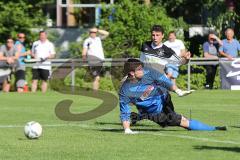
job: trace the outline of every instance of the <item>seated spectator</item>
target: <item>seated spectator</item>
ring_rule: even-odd
[[[18,92],[22,92],[24,91],[24,87],[26,83],[25,78],[25,72],[24,59],[28,57],[26,56],[30,56],[31,52],[30,51],[26,51],[25,45],[24,41],[25,43],[25,35],[24,33],[20,33],[16,36],[18,36],[18,40],[15,42],[15,46],[19,54],[19,66],[16,70],[15,77],[16,75],[16,84],[17,90]]]
[[[206,41],[203,45],[204,58],[218,59],[218,50],[220,45],[222,45],[222,41],[213,33],[209,33],[208,36],[208,41]],[[205,66],[207,74],[206,75],[206,79],[205,88],[208,89],[212,89],[213,87],[215,77],[218,65],[207,65]]]
[[[222,40],[222,45],[219,49],[220,56],[221,55],[225,57],[229,59],[227,60],[234,60],[232,59],[238,57],[238,51],[240,51],[240,44],[238,40],[234,39],[234,30],[230,28],[229,28],[225,31],[226,39]]]
[[[0,55],[1,67],[4,68],[11,69],[12,71],[16,70],[14,69],[19,66],[18,61],[19,54],[14,46],[14,42],[12,38],[11,37],[7,39],[6,44],[1,46],[0,51]],[[12,73],[8,72],[7,76],[3,76],[5,77],[3,81],[3,91],[5,92],[9,92],[10,90],[11,74]]]

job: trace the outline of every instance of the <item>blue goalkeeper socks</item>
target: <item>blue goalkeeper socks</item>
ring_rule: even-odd
[[[201,131],[199,130],[206,131],[212,131],[216,130],[216,128],[212,126],[210,126],[196,120],[189,120],[189,129],[192,130],[197,130]]]

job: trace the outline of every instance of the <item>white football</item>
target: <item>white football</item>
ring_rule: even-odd
[[[42,133],[42,127],[38,122],[32,121],[30,122],[29,122],[25,125],[24,129],[24,133],[27,138],[31,139],[35,139],[40,137]]]

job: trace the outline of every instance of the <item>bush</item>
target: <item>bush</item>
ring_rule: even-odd
[[[104,46],[106,53],[106,57],[117,57],[125,55],[130,56],[139,57],[139,49],[144,41],[149,40],[150,36],[150,30],[151,26],[155,24],[159,24],[163,26],[165,30],[165,33],[167,33],[171,30],[174,30],[184,24],[185,24],[182,19],[177,20],[172,18],[168,17],[164,8],[159,6],[147,6],[134,1],[127,0],[123,0],[109,8],[104,8],[103,11],[100,27],[105,29],[110,32],[110,36],[104,41]],[[113,17],[110,20],[109,17]]]
[[[191,68],[191,78],[190,76],[191,84],[191,89],[195,89],[196,90],[200,89],[204,89],[206,78],[205,79],[206,73],[206,68],[205,70],[204,66],[200,66],[192,65]],[[177,86],[182,89],[187,89],[187,82],[188,78],[187,71],[187,65],[180,67],[180,71],[181,73],[177,79]],[[219,66],[215,77],[214,86],[215,89],[219,89],[221,85],[220,79],[220,75]]]
[[[31,41],[32,38],[33,40],[35,36],[34,34],[31,30],[31,28],[38,27],[46,27],[46,18],[43,14],[41,7],[43,3],[44,5],[45,0],[35,1],[18,0],[12,1],[8,0],[2,0],[0,3],[0,38],[1,36],[0,42],[5,42],[5,39],[9,36],[11,36],[16,39],[17,33],[21,32],[26,33],[27,37],[27,41]]]

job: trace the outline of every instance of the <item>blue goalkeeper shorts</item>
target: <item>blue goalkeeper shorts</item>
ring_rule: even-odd
[[[166,68],[165,70],[167,74],[172,74],[172,77],[176,79],[178,77],[179,73],[179,67],[175,65],[171,64],[167,64],[166,67]]]

